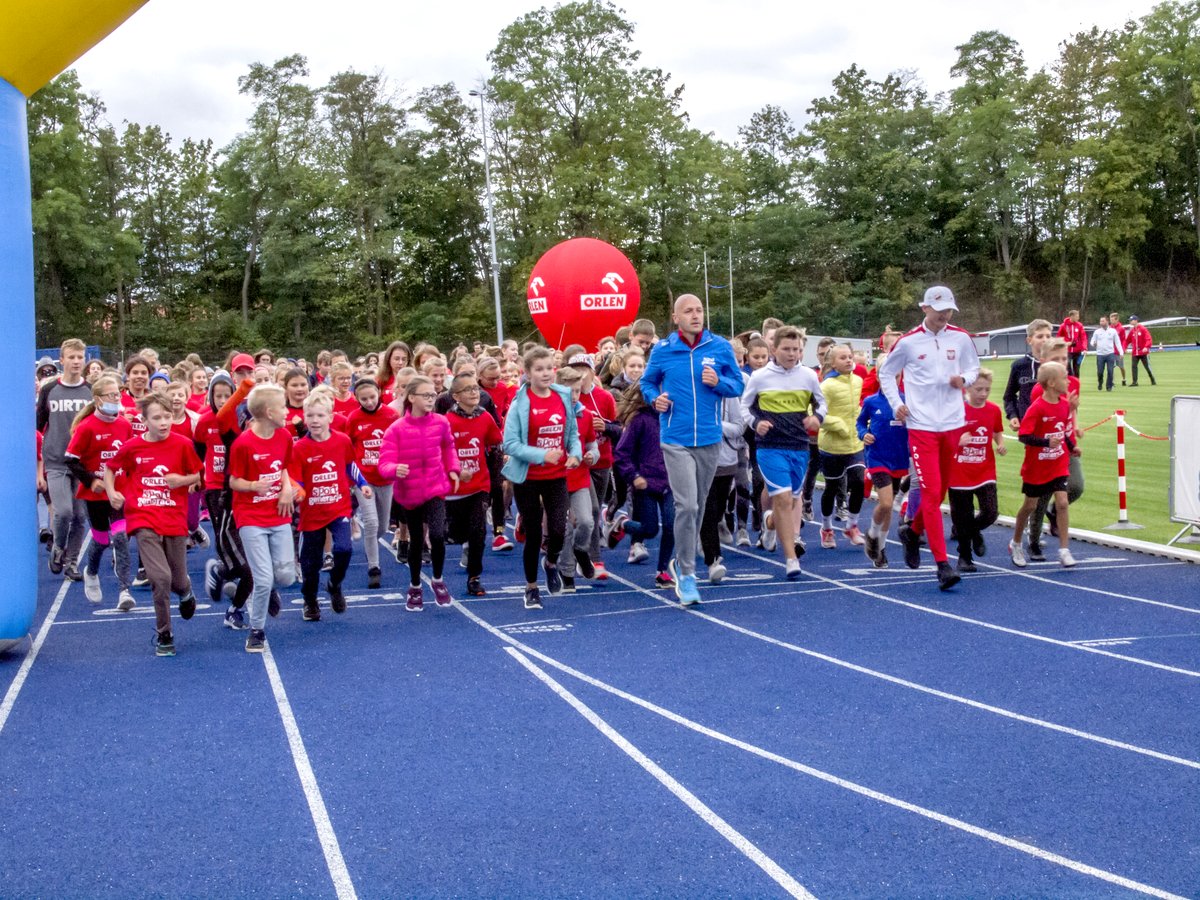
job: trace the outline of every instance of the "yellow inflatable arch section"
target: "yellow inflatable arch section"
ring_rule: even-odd
[[[32,227],[25,99],[62,71],[134,13],[147,0],[0,0],[0,318],[0,355],[17,375],[17,398],[23,397],[22,382],[32,367],[35,344]],[[35,482],[36,448],[34,407],[26,401],[0,405],[0,430],[3,462],[8,477],[0,480],[0,546],[5,547],[8,560],[5,583],[0,591],[0,653],[25,639],[36,611],[38,561]]]

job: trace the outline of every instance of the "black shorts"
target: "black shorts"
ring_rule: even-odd
[[[834,480],[842,478],[847,470],[857,467],[865,469],[864,455],[861,451],[851,454],[833,454],[823,451],[819,451],[821,470],[827,480]]]
[[[899,487],[900,483],[907,475],[907,470],[891,470],[884,468],[873,468],[868,470],[868,474],[876,488],[885,488],[894,486]]]
[[[1045,483],[1039,484],[1031,484],[1027,482],[1022,482],[1022,492],[1024,496],[1039,498],[1045,496],[1049,496],[1057,492],[1066,492],[1068,480],[1067,476],[1062,476]]]

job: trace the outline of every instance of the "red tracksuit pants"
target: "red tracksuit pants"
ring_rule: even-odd
[[[961,427],[950,431],[936,432],[910,429],[908,433],[912,470],[920,487],[920,507],[912,522],[912,528],[918,534],[925,533],[928,545],[937,563],[947,561],[946,544],[941,506],[947,492],[950,468],[962,433]]]

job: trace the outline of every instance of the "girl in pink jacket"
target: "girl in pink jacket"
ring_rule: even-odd
[[[448,606],[453,601],[443,579],[446,523],[445,498],[459,481],[460,465],[446,417],[432,412],[437,396],[432,380],[418,375],[410,381],[404,393],[404,416],[391,424],[383,435],[378,467],[381,477],[394,480],[393,498],[404,511],[410,533],[409,552],[410,585],[406,606],[408,611],[422,611],[423,595],[420,578],[425,530],[427,526],[432,568],[432,586],[436,603],[440,606]]]

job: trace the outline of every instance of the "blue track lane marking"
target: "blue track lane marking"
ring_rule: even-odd
[[[690,730],[803,774],[862,796],[923,817],[1033,857],[1136,892],[1169,900],[1183,900],[1182,896],[1061,855],[956,818],[884,793],[796,761],[710,728],[665,708],[629,693],[560,662],[519,641],[483,620],[472,611],[460,605],[456,605],[462,614],[506,643],[526,654],[582,682],[633,704]]]

